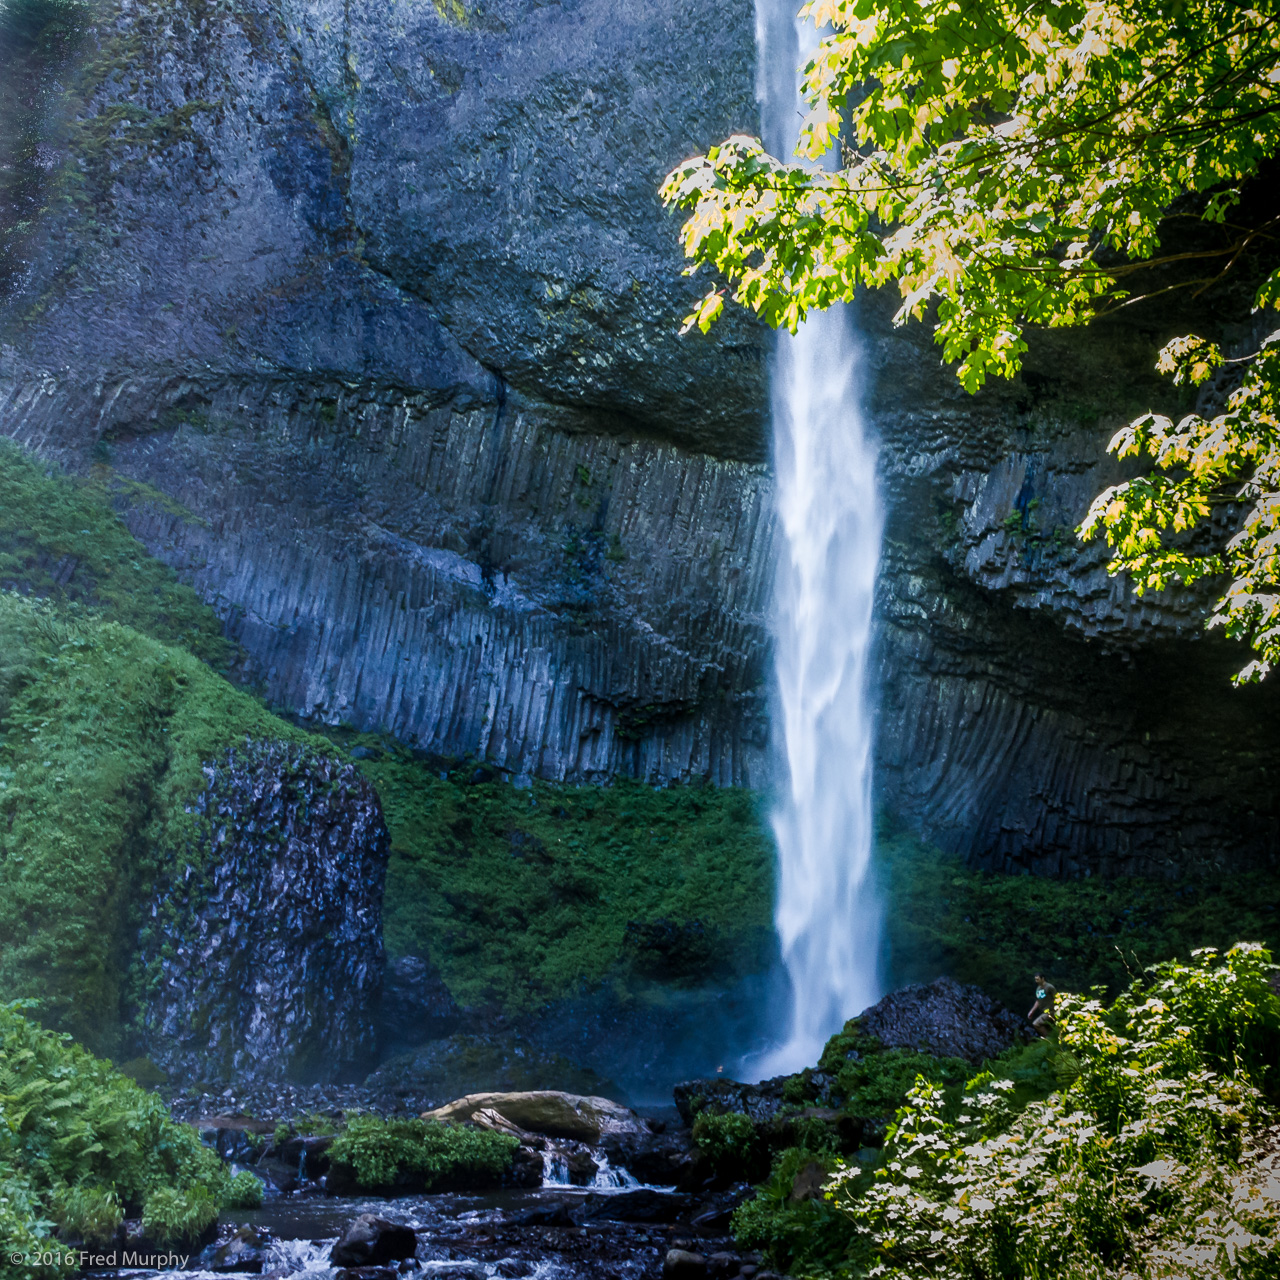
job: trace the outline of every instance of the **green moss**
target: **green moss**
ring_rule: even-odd
[[[157,860],[178,849],[198,864],[201,834],[186,805],[204,783],[202,765],[247,738],[311,741],[309,736],[279,720],[189,654],[121,626],[48,602],[0,592],[0,945],[0,997],[38,996],[44,1020],[102,1051],[113,1052],[118,1045],[129,966]]]
[[[0,587],[91,608],[107,619],[120,622],[167,644],[181,646],[220,670],[228,667],[235,656],[234,646],[223,637],[220,621],[189,587],[179,583],[173,571],[148,555],[112,509],[111,499],[173,507],[172,500],[147,486],[121,479],[100,467],[91,481],[73,479],[44,464],[9,441],[0,441]]]
[[[1115,995],[1150,964],[1206,946],[1227,947],[1240,935],[1256,938],[1280,950],[1280,871],[1259,870],[1172,881],[1134,878],[1065,881],[978,871],[886,824],[877,838],[877,876],[886,900],[886,944],[890,985],[931,980],[944,972],[963,982],[975,983],[1022,1015],[1032,1004],[1034,974],[1041,972],[1060,988],[1086,990],[1097,984]]]
[[[458,1003],[519,1011],[612,979],[623,989],[653,981],[692,986],[762,968],[771,937],[773,854],[754,794],[738,790],[688,787],[659,790],[621,780],[608,787],[535,785],[521,790],[499,781],[468,782],[475,766],[446,773],[392,749],[360,762],[379,792],[392,840],[383,928],[390,955],[427,955],[437,964]]]
[[[332,1162],[352,1168],[358,1186],[367,1190],[388,1189],[409,1178],[428,1191],[461,1182],[482,1184],[498,1180],[509,1168],[520,1141],[510,1135],[419,1119],[384,1119],[371,1115],[352,1115],[343,1133],[336,1139],[329,1152]]]

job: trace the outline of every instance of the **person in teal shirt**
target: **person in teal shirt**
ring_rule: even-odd
[[[1047,1036],[1054,1022],[1054,1005],[1056,990],[1042,975],[1036,974],[1035,979],[1035,1000],[1027,1016],[1036,1030],[1042,1037]]]

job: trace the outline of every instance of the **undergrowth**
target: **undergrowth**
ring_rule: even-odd
[[[765,966],[771,936],[773,853],[754,794],[742,790],[684,787],[657,789],[620,779],[607,787],[542,784],[523,790],[497,780],[472,781],[475,765],[443,771],[381,744],[360,766],[378,789],[391,837],[384,928],[389,955],[429,955],[459,1004],[525,1011],[608,980],[621,987],[655,980],[677,986],[722,981]]]
[[[509,1169],[520,1140],[512,1136],[471,1127],[449,1125],[426,1119],[386,1119],[367,1114],[349,1115],[346,1126],[328,1151],[332,1163],[351,1167],[357,1185],[364,1190],[387,1190],[409,1180],[426,1192],[474,1182],[483,1186],[501,1177]]]
[[[231,1178],[215,1153],[201,1144],[193,1128],[172,1121],[162,1101],[64,1037],[38,1027],[17,1004],[0,1005],[0,1230],[4,1235],[4,1275],[23,1280],[60,1274],[59,1267],[12,1262],[12,1255],[32,1255],[49,1248],[55,1226],[63,1237],[100,1245],[110,1240],[126,1213],[141,1214],[151,1237],[161,1245],[188,1243],[209,1225],[230,1189]]]
[[[100,468],[90,480],[72,478],[43,463],[11,442],[0,438],[0,588],[88,607],[105,619],[122,623],[165,643],[183,648],[220,671],[229,668],[236,655],[235,646],[223,636],[218,616],[130,534],[112,507],[112,498],[167,503],[172,501]]]
[[[117,1051],[128,973],[140,920],[158,860],[175,850],[198,862],[202,843],[187,804],[205,782],[202,765],[248,737],[306,741],[327,752],[332,747],[279,720],[188,653],[71,607],[0,592],[0,998],[38,997],[41,1019],[102,1052]]]
[[[1255,870],[1169,881],[1143,878],[1065,881],[978,871],[884,822],[877,837],[876,874],[886,902],[885,947],[890,986],[930,980],[943,973],[979,986],[1021,1015],[1033,1002],[1033,976],[1039,971],[1058,987],[1085,990],[1101,985],[1114,997],[1148,966],[1175,956],[1186,960],[1196,948],[1228,946],[1240,936],[1256,938],[1280,954],[1280,871]]]
[[[945,1086],[919,1076],[903,1101],[881,1151],[869,1162],[795,1148],[783,1153],[756,1197],[736,1210],[733,1225],[739,1243],[764,1249],[771,1263],[797,1277],[876,1277],[880,1280],[1121,1280],[1171,1280],[1192,1275],[1223,1280],[1265,1280],[1280,1266],[1280,1198],[1266,1163],[1280,1155],[1280,1007],[1267,948],[1239,943],[1224,956],[1212,950],[1155,966],[1108,1006],[1096,996],[1059,995],[1056,1038],[1012,1051],[963,1083]],[[797,1202],[794,1192],[800,1172],[815,1161],[828,1174],[824,1197]]]

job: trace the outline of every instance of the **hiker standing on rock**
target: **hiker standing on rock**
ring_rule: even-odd
[[[1043,1037],[1048,1036],[1048,1029],[1054,1024],[1054,1004],[1056,993],[1055,988],[1038,973],[1035,977],[1035,1000],[1027,1016],[1035,1030]],[[1037,1017],[1037,1009],[1041,1011]]]

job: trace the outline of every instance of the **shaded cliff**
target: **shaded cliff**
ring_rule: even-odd
[[[427,751],[485,757],[517,776],[765,781],[770,516],[763,430],[768,335],[738,314],[707,336],[677,337],[678,322],[701,283],[683,280],[674,221],[659,210],[656,184],[674,161],[735,131],[755,131],[752,6],[746,0],[496,1],[486,5],[105,0],[86,15],[77,43],[23,65],[41,84],[21,124],[29,217],[6,212],[13,271],[0,318],[0,430],[80,468],[96,458],[171,500],[127,502],[129,525],[215,605],[271,699],[303,717],[389,731]],[[921,331],[892,331],[882,298],[864,306],[870,408],[881,433],[889,517],[881,596],[879,783],[884,799],[928,835],[982,863],[1057,873],[1152,871],[1274,858],[1277,840],[1273,690],[1229,690],[1230,653],[1202,637],[1197,600],[1133,601],[1070,531],[1113,471],[1098,457],[1113,428],[1165,392],[1150,375],[1156,347],[1178,324],[1165,314],[1040,343],[1019,382],[966,398]]]

